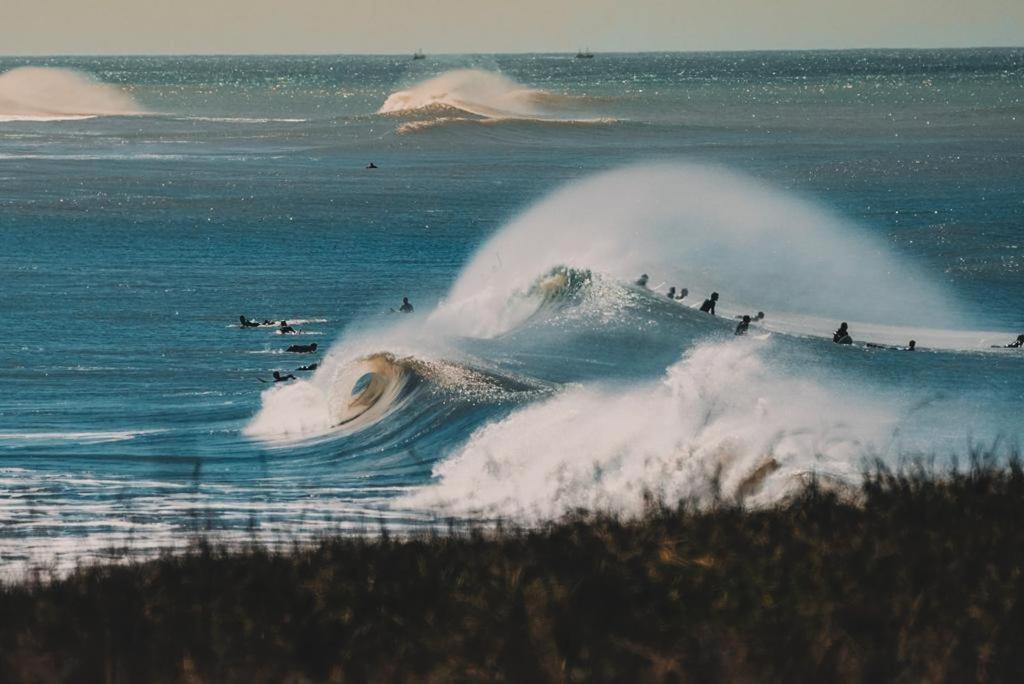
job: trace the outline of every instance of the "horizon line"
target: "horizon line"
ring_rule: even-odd
[[[790,53],[797,52],[815,53],[828,52],[909,52],[991,50],[1024,50],[1024,45],[978,45],[966,46],[894,47],[888,46],[824,48],[755,48],[700,50],[597,50],[584,48],[595,56],[602,55],[698,54]],[[407,57],[418,51],[402,52],[222,52],[164,52],[142,53],[131,52],[91,53],[74,52],[60,53],[20,53],[0,54],[0,59],[25,58],[91,57],[96,58],[131,57]],[[578,49],[563,51],[464,52],[422,52],[425,56],[448,57],[551,55],[555,56],[572,55],[579,53]]]

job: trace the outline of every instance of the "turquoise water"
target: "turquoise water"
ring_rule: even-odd
[[[325,529],[420,525],[448,517],[548,519],[578,505],[636,511],[646,490],[668,497],[701,496],[709,472],[723,468],[727,490],[755,492],[755,503],[774,500],[808,473],[854,480],[866,457],[963,454],[970,443],[1019,439],[1024,354],[989,348],[1024,332],[1024,195],[1024,50],[608,55],[581,61],[563,55],[387,57],[0,58],[0,310],[10,336],[0,355],[8,390],[0,400],[0,565],[12,569],[32,560],[90,558],[123,543],[146,553],[207,529],[225,538],[298,539]],[[300,336],[237,327],[238,315],[290,321]],[[731,317],[760,310],[768,315],[747,339],[733,338]],[[828,341],[839,320],[849,320],[859,346],[838,349]],[[723,294],[716,320],[693,309],[712,289]],[[275,369],[301,376],[287,387],[263,384]],[[777,469],[754,489],[747,479],[770,459]],[[903,345],[912,336],[922,349],[912,355],[865,344]],[[682,305],[663,296],[670,284],[690,288]],[[288,354],[286,346],[314,342],[317,354]],[[391,313],[405,295],[417,309],[409,316]],[[649,272],[651,291],[631,285],[640,272]],[[316,373],[293,370],[316,361]]]

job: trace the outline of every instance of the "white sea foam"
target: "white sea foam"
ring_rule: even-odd
[[[812,472],[856,483],[862,456],[885,452],[903,408],[894,403],[860,400],[851,392],[831,393],[813,380],[775,372],[764,362],[761,352],[769,342],[740,338],[731,342],[700,345],[669,368],[662,382],[628,387],[578,387],[477,430],[464,446],[435,468],[437,482],[399,500],[398,505],[434,508],[448,513],[498,515],[531,521],[554,518],[578,508],[640,514],[648,496],[670,503],[683,499],[707,501],[717,474],[724,498],[744,498],[749,504],[776,501]]]

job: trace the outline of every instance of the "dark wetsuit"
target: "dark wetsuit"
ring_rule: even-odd
[[[747,321],[740,321],[737,325],[735,331],[735,335],[744,335],[748,332],[750,321],[746,320]]]
[[[299,371],[315,371],[318,367],[318,363],[314,363],[304,366],[300,367],[295,370]]]
[[[399,312],[404,313],[412,313],[414,309],[410,302],[405,302],[399,307]]]
[[[274,382],[279,382],[298,379],[293,375],[289,374],[285,376],[277,375],[274,376]]]
[[[833,342],[837,344],[852,344],[852,339],[847,328],[840,328],[834,333],[833,338]]]
[[[288,347],[286,351],[296,353],[310,353],[315,352],[318,344],[314,343],[309,345],[292,345]]]
[[[709,313],[715,315],[716,302],[711,299],[705,299],[700,309],[701,312]]]

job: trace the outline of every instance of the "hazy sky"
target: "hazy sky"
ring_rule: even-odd
[[[1024,46],[1024,0],[622,0],[108,0],[0,0],[0,54],[234,53],[407,53],[419,47],[428,52],[483,52],[572,51],[588,45],[593,51],[966,46]]]

